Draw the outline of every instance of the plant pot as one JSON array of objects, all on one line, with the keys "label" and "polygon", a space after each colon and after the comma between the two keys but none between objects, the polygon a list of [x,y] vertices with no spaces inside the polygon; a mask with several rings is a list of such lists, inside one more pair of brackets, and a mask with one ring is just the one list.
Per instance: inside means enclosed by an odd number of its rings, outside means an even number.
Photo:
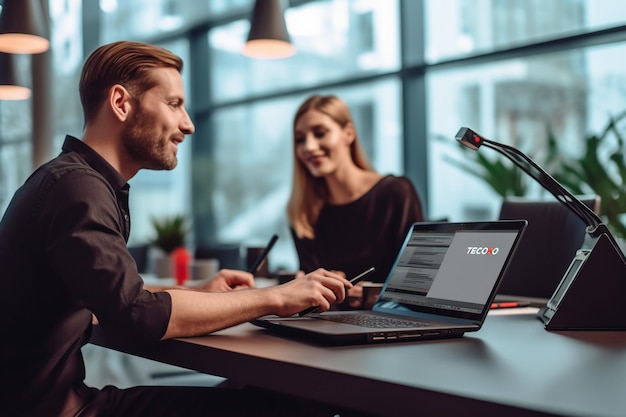
[{"label": "plant pot", "polygon": [[163,252],[160,252],[155,255],[154,260],[154,274],[159,278],[170,278],[174,277],[173,268],[173,264],[172,260],[171,255]]}]

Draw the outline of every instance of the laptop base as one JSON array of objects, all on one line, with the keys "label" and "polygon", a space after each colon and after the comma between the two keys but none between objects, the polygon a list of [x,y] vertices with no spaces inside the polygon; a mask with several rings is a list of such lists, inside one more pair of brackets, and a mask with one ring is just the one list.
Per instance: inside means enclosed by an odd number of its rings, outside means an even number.
[{"label": "laptop base", "polygon": [[267,329],[271,333],[283,336],[288,336],[304,340],[316,342],[327,345],[345,345],[368,344],[396,342],[402,342],[433,339],[437,340],[462,337],[466,332],[457,329],[451,330],[436,330],[432,331],[425,328],[423,331],[409,330],[401,330],[389,332],[376,332],[364,331],[361,333],[338,334],[329,333],[320,335],[320,333],[313,334],[306,330],[302,330],[295,327],[285,327],[277,328],[276,324],[280,323],[282,319],[278,318],[275,320],[264,318],[264,320],[259,319],[250,321],[252,324]]}]

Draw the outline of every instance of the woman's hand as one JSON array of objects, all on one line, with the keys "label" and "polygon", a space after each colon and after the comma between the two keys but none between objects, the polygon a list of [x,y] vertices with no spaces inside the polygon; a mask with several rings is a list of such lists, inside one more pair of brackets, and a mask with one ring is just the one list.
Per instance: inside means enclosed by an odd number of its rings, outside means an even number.
[{"label": "woman's hand", "polygon": [[348,290],[347,299],[347,304],[353,309],[357,309],[362,306],[363,294],[363,283],[359,282],[350,289]]},{"label": "woman's hand", "polygon": [[254,276],[248,272],[238,270],[222,269],[215,275],[207,279],[196,282],[191,281],[189,287],[196,290],[207,292],[224,292],[238,289],[249,288],[254,288]]}]

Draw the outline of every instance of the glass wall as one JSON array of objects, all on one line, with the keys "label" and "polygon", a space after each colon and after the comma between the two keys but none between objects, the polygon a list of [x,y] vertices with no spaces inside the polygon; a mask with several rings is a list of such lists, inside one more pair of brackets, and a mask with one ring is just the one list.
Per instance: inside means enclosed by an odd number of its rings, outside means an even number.
[{"label": "glass wall", "polygon": [[[270,256],[271,267],[293,270],[298,267],[286,219],[286,206],[291,187],[292,163],[292,117],[300,103],[311,94],[337,94],[349,104],[363,143],[376,168],[382,172],[402,174],[403,168],[401,106],[401,88],[399,79],[396,75],[380,76],[397,72],[400,68],[398,1],[379,2],[348,0],[322,0],[289,8],[285,15],[289,33],[298,52],[292,57],[281,60],[255,60],[245,57],[241,53],[249,28],[248,17],[215,27],[208,32],[209,57],[210,127],[205,130],[200,128],[195,136],[210,143],[196,146],[193,163],[197,181],[194,190],[194,219],[196,223],[196,242],[204,244],[215,242],[235,242],[247,246],[263,245],[274,232],[281,237]],[[203,109],[196,108],[197,121],[203,126]],[[366,83],[357,80],[366,77],[378,77]]]},{"label": "glass wall", "polygon": [[[122,38],[160,44],[185,58],[184,79],[196,133],[181,146],[179,166],[172,172],[143,171],[131,180],[131,208],[133,220],[131,243],[145,243],[152,237],[151,217],[182,213],[193,216],[195,242],[233,242],[253,246],[265,243],[273,232],[282,236],[270,257],[271,267],[297,268],[296,261],[286,222],[285,207],[291,185],[292,156],[291,127],[293,114],[301,101],[312,93],[338,94],[352,107],[359,133],[376,168],[383,173],[409,173],[424,186],[422,198],[428,217],[455,220],[494,219],[502,199],[482,181],[460,169],[459,161],[467,157],[453,140],[460,126],[469,126],[491,139],[512,144],[541,161],[549,135],[555,136],[562,157],[581,153],[583,137],[604,127],[610,116],[626,111],[626,71],[623,57],[626,47],[626,10],[618,0],[300,0],[286,10],[286,23],[298,52],[293,57],[275,61],[252,60],[240,54],[248,29],[253,0],[99,0],[49,1],[52,32],[54,126],[49,138],[57,151],[66,133],[81,136],[82,118],[77,90],[78,74],[86,54],[101,44]],[[0,103],[0,214],[5,208],[9,198],[33,169],[31,101]],[[486,158],[500,158],[488,149],[480,150]],[[528,183],[531,194],[540,195],[538,187]],[[427,155],[415,155],[416,143]],[[416,178],[414,172],[426,172],[427,178]],[[426,160],[427,170],[415,169]]]},{"label": "glass wall", "polygon": [[[430,69],[426,75],[429,136],[429,208],[432,216],[460,220],[493,219],[497,217],[502,198],[483,181],[463,171],[460,161],[468,159],[468,155],[457,146],[453,137],[462,125],[472,128],[488,138],[515,146],[538,162],[546,160],[549,134],[557,140],[559,157],[571,157],[581,153],[583,140],[590,133],[600,133],[612,117],[626,111],[626,72],[622,60],[612,59],[624,53],[626,43],[621,42],[588,47],[582,41],[580,48],[573,44],[564,45],[561,52],[551,49],[524,50],[520,57],[487,59],[465,62],[462,66],[444,65]],[[534,2],[515,2],[505,1],[479,2],[493,21],[483,20],[482,26],[495,28],[490,34],[480,32],[476,13],[479,8],[470,8],[467,2],[456,1],[446,4],[452,16],[464,16],[468,20],[456,19],[456,43],[432,26],[428,31],[429,59],[474,51],[474,47],[466,51],[459,49],[465,39],[463,32],[472,26],[471,43],[477,48],[490,49],[521,44],[562,34],[568,34],[623,21],[625,13],[613,2],[553,1],[540,13]],[[529,189],[529,195],[540,197],[545,194],[534,181],[523,178]],[[429,2],[430,20],[436,17],[441,2]],[[503,158],[489,149],[481,149],[483,156],[493,161]],[[542,18],[531,25],[532,17],[540,14]],[[616,9],[614,14],[606,13],[606,8]]]},{"label": "glass wall", "polygon": [[[468,155],[457,146],[454,136],[460,127],[466,126],[496,141],[511,144],[533,158],[538,158],[547,145],[547,136],[550,131],[561,139],[561,145],[569,151],[575,150],[576,142],[571,140],[585,133],[587,108],[586,98],[587,86],[583,74],[568,73],[562,63],[569,61],[580,61],[581,54],[577,51],[534,58],[506,60],[491,64],[483,64],[456,70],[440,71],[426,77],[430,93],[428,101],[431,142],[429,158],[432,173],[438,173],[429,177],[431,193],[430,205],[431,213],[436,216],[460,220],[470,220],[497,216],[500,202],[493,190],[487,189],[485,183],[467,174],[456,161],[468,159]],[[486,148],[479,151],[489,160],[502,159],[499,154]],[[568,147],[564,141],[574,142]]]},{"label": "glass wall", "polygon": [[256,60],[245,57],[241,54],[249,29],[249,21],[244,19],[216,27],[208,33],[212,66],[210,71],[211,89],[215,102],[219,102],[250,97],[263,94],[275,94],[281,91],[316,86],[369,74],[376,74],[399,70],[400,64],[398,13],[396,1],[377,2],[373,1],[323,0],[288,9],[285,14],[286,23],[293,43],[298,52],[293,56],[282,60]]},{"label": "glass wall", "polygon": [[190,27],[204,22],[208,19],[222,18],[226,14],[237,10],[248,11],[252,6],[253,0],[114,0],[99,0],[99,4],[102,11],[101,19],[102,23],[100,36],[102,44],[121,39],[146,39],[171,33],[177,33]]},{"label": "glass wall", "polygon": [[[213,192],[200,206],[210,205],[218,227],[216,239],[221,242],[239,242],[247,246],[263,245],[273,233],[278,233],[281,238],[272,252],[272,265],[290,270],[297,267],[286,219],[286,207],[290,192],[293,161],[292,117],[298,106],[309,94],[297,94],[279,98],[229,107],[216,111],[214,118],[215,129],[214,136],[205,140],[211,141],[214,149],[213,158],[206,159],[200,154],[194,153],[194,164],[200,177],[207,178],[212,175]],[[398,174],[402,173],[402,158],[400,108],[400,87],[397,78],[389,78],[370,84],[316,91],[321,94],[336,94],[346,101],[352,110],[360,138],[374,165],[379,171]]]},{"label": "glass wall", "polygon": [[0,213],[3,213],[12,195],[17,188],[31,172],[32,148],[30,138],[32,134],[32,120],[30,106],[30,100],[22,101],[0,101]]},{"label": "glass wall", "polygon": [[425,18],[426,60],[430,63],[461,56],[517,47],[538,42],[544,42],[596,30],[622,25],[626,20],[626,10],[620,0],[431,0],[425,0]]}]

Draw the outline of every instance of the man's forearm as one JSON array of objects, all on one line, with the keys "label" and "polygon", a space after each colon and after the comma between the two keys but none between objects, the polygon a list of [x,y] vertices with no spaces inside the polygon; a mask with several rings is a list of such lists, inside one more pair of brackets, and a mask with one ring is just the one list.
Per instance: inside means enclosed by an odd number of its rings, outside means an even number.
[{"label": "man's forearm", "polygon": [[249,289],[229,292],[213,293],[175,289],[166,290],[170,294],[172,301],[172,311],[168,327],[163,339],[201,335],[206,334],[245,322],[264,315],[274,313],[277,300],[271,289]]}]

